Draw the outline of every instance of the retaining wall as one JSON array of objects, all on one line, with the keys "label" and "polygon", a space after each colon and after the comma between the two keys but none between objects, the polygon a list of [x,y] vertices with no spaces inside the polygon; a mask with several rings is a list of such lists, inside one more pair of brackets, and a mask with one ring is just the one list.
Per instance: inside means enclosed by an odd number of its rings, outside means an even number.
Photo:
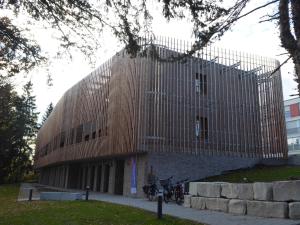
[{"label": "retaining wall", "polygon": [[282,181],[267,183],[263,182],[247,183],[237,183],[215,182],[191,182],[190,184],[189,195],[186,195],[184,201],[184,206],[199,209],[206,209],[241,215],[246,215],[266,217],[300,219],[300,180],[295,181]]}]

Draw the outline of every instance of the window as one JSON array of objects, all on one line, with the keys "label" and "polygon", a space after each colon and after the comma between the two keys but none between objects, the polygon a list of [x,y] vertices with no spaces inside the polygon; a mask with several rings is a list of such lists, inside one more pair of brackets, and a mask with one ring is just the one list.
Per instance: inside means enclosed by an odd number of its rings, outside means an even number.
[{"label": "window", "polygon": [[85,141],[89,141],[90,133],[91,133],[92,123],[90,122],[88,122],[84,124],[84,139]]},{"label": "window", "polygon": [[58,138],[60,137],[56,136],[55,136],[53,140],[54,144],[53,150],[56,150],[58,147]]},{"label": "window", "polygon": [[286,122],[286,125],[287,129],[300,128],[300,120],[296,120],[294,121],[290,121]]},{"label": "window", "polygon": [[85,141],[89,141],[89,134],[87,134],[87,136],[86,134],[84,139]]},{"label": "window", "polygon": [[99,129],[98,132],[98,137],[101,137],[101,129]]},{"label": "window", "polygon": [[195,82],[195,88],[196,92],[201,94],[202,95],[207,95],[207,76],[201,73],[196,73]]},{"label": "window", "polygon": [[82,141],[83,129],[83,125],[82,124],[78,126],[76,130],[76,143],[80,143]]},{"label": "window", "polygon": [[93,123],[92,126],[92,139],[95,139],[96,137],[96,124]]},{"label": "window", "polygon": [[285,111],[285,118],[291,118],[291,114],[290,111]]},{"label": "window", "polygon": [[288,147],[289,151],[300,150],[300,137],[295,137],[291,138],[288,138]]},{"label": "window", "polygon": [[72,145],[74,141],[75,130],[76,129],[72,128],[69,134],[69,144]]},{"label": "window", "polygon": [[207,142],[208,140],[208,122],[206,117],[200,117],[197,115],[196,117],[195,132],[197,139],[201,140],[199,141],[203,141]]},{"label": "window", "polygon": [[62,148],[64,147],[65,139],[65,132],[62,132],[60,136],[60,146],[59,144],[60,148]]},{"label": "window", "polygon": [[49,151],[49,145],[48,143],[45,147],[45,155],[47,155]]}]

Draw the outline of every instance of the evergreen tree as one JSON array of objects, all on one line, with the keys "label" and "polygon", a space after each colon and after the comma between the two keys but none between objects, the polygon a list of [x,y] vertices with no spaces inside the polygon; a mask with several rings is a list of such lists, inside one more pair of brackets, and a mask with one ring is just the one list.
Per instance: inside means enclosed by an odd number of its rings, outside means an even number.
[{"label": "evergreen tree", "polygon": [[50,115],[53,110],[53,105],[54,104],[50,103],[46,110],[46,111],[43,116],[42,121],[40,125],[41,128],[42,126]]},{"label": "evergreen tree", "polygon": [[16,155],[15,143],[14,134],[14,127],[16,119],[16,115],[15,104],[17,98],[17,94],[13,89],[13,87],[10,82],[3,78],[1,78],[0,81],[0,184],[4,182],[4,180],[10,172],[11,161],[14,155]]},{"label": "evergreen tree", "polygon": [[38,114],[36,111],[35,98],[32,94],[32,82],[27,82],[23,88],[23,94],[20,96],[17,95],[12,84],[2,79],[0,83],[0,101],[1,99],[0,120],[0,183],[7,181],[17,181],[21,180],[24,174],[32,168],[31,158],[35,139],[37,131],[37,118]]}]

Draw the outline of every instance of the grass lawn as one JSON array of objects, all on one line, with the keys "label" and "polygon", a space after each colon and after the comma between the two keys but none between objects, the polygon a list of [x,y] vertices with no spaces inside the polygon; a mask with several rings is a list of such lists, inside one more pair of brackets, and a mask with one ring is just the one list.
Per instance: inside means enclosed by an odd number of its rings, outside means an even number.
[{"label": "grass lawn", "polygon": [[[284,180],[299,179],[300,179],[300,166],[256,166],[256,167],[249,169],[244,169],[233,171],[223,175],[215,176],[204,179],[206,181],[216,181],[235,182],[251,182],[262,181],[267,182]],[[246,177],[247,181],[244,180]]]},{"label": "grass lawn", "polygon": [[0,224],[3,225],[92,225],[96,225],[133,224],[137,225],[142,224],[148,225],[153,224],[192,225],[192,224],[196,225],[197,223],[168,216],[164,216],[163,220],[157,220],[155,214],[142,210],[130,207],[95,201],[45,201],[23,202],[16,202],[19,190],[18,185],[2,185],[0,188]]}]

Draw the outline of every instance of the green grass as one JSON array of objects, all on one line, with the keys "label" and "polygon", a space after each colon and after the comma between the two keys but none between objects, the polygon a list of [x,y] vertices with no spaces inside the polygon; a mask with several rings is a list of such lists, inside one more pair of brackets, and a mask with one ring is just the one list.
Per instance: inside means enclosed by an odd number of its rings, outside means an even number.
[{"label": "green grass", "polygon": [[[247,169],[232,171],[227,174],[216,176],[210,177],[203,180],[208,181],[214,181],[235,182],[233,183],[241,182],[263,182],[261,181],[267,182],[285,180],[300,179],[300,166],[256,166],[256,167],[249,169]],[[245,180],[244,178],[246,178],[246,181]]]},{"label": "green grass", "polygon": [[96,201],[59,201],[61,202],[52,201],[16,202],[19,189],[18,185],[2,185],[0,188],[0,224],[3,225],[97,225],[132,224],[138,225],[140,224],[151,225],[161,224],[184,225],[196,225],[197,223],[168,216],[164,216],[163,220],[157,220],[155,214],[142,210],[130,207]]}]

